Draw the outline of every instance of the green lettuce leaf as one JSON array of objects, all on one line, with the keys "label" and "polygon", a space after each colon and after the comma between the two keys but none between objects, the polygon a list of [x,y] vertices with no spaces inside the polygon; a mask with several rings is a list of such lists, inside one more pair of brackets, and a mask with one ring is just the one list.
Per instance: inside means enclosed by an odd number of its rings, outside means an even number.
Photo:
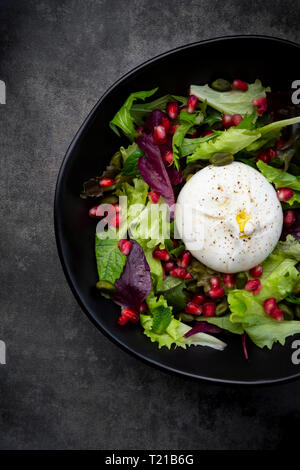
[{"label": "green lettuce leaf", "polygon": [[181,148],[181,156],[183,157],[191,154],[203,143],[216,138],[218,134],[214,133],[204,137],[194,138],[184,138]]},{"label": "green lettuce leaf", "polygon": [[169,218],[169,214],[168,209],[162,196],[156,204],[149,200],[145,208],[141,211],[137,217],[131,218],[131,222],[129,226],[131,238],[144,240],[143,245],[153,249],[158,245],[164,245],[164,241],[170,238],[169,227],[170,229]]},{"label": "green lettuce leaf", "polygon": [[187,163],[193,162],[199,159],[207,160],[214,154],[220,152],[226,152],[230,153],[234,155],[248,146],[252,142],[253,142],[260,137],[260,133],[256,130],[254,131],[250,131],[246,129],[238,129],[232,126],[231,128],[221,133],[214,139],[201,143],[199,147],[195,151],[193,154],[187,157]]},{"label": "green lettuce leaf", "polygon": [[135,128],[135,123],[134,118],[131,114],[131,109],[133,104],[137,99],[144,100],[152,95],[159,89],[157,88],[147,91],[143,91],[131,93],[123,105],[110,122],[110,126],[114,132],[118,135],[120,135],[118,129],[119,127],[123,132],[129,139],[133,141],[139,135]]},{"label": "green lettuce leaf", "polygon": [[122,254],[118,246],[118,240],[112,239],[100,239],[96,233],[95,244],[95,250],[97,266],[99,280],[103,280],[111,282],[113,284],[118,279],[119,279],[123,271],[126,261],[126,256]]},{"label": "green lettuce leaf", "polygon": [[[121,188],[117,192],[118,196],[127,196],[127,216],[126,220],[127,224],[126,229],[130,227],[132,223],[136,220],[144,209],[147,199],[148,191],[149,187],[142,178],[135,178],[132,185],[126,182],[122,184]],[[122,212],[125,212],[122,206]],[[123,205],[122,200],[120,205]],[[135,238],[140,238],[138,237],[132,237]]]},{"label": "green lettuce leaf", "polygon": [[220,92],[213,89],[206,85],[202,86],[192,85],[190,92],[202,101],[206,101],[208,105],[222,113],[237,114],[244,116],[247,114],[251,114],[256,110],[251,101],[258,98],[266,97],[266,91],[271,90],[268,88],[264,88],[259,80],[256,80],[253,84],[249,84],[248,91],[244,92],[234,90],[225,92]]},{"label": "green lettuce leaf", "polygon": [[246,332],[251,339],[258,347],[262,348],[265,346],[272,350],[273,343],[278,342],[282,345],[286,344],[285,343],[285,339],[289,336],[293,335],[300,332],[300,321],[286,321],[278,322],[271,319],[267,319],[264,323],[256,325],[246,328]]},{"label": "green lettuce leaf", "polygon": [[231,312],[230,321],[243,327],[246,332],[257,346],[262,347],[266,346],[271,348],[274,342],[278,341],[283,344],[287,336],[295,333],[300,332],[300,322],[294,321],[286,321],[278,322],[264,312],[263,302],[268,298],[274,297],[278,303],[292,293],[294,286],[299,282],[300,274],[295,266],[298,262],[300,258],[300,244],[288,235],[286,242],[279,242],[275,249],[263,264],[264,271],[260,279],[261,280],[262,288],[258,295],[254,296],[252,293],[242,289],[237,289],[233,290],[228,293],[228,300]]},{"label": "green lettuce leaf", "polygon": [[258,168],[263,175],[269,182],[274,184],[277,189],[281,187],[288,187],[296,191],[300,191],[300,176],[295,176],[287,172],[283,172],[279,169],[273,167],[267,164],[260,160],[256,163]]},{"label": "green lettuce leaf", "polygon": [[180,123],[179,127],[176,130],[173,136],[172,145],[173,155],[173,159],[175,167],[179,170],[179,159],[181,155],[181,149],[183,142],[185,136],[192,127],[196,124],[198,125],[202,122],[204,117],[202,112],[194,113],[189,113],[185,110],[181,112],[179,117]]},{"label": "green lettuce leaf", "polygon": [[143,251],[149,266],[153,285],[156,291],[162,291],[163,275],[163,271],[161,262],[153,257],[152,255],[153,251],[153,248],[148,248],[147,246],[148,240],[143,240],[137,239],[138,243],[140,244],[143,249]]},{"label": "green lettuce leaf", "polygon": [[296,118],[284,119],[286,120],[276,121],[271,123],[258,129],[261,135],[259,139],[251,144],[247,147],[247,151],[252,152],[256,151],[266,146],[270,146],[274,144],[280,138],[281,134],[281,129],[287,126],[296,124],[300,122],[300,117],[294,117]]}]

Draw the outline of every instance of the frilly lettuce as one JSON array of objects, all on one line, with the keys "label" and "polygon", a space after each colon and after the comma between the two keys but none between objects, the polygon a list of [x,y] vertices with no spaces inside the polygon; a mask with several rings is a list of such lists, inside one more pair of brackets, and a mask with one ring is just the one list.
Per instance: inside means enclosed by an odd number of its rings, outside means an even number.
[{"label": "frilly lettuce", "polygon": [[202,142],[194,152],[193,154],[187,157],[187,164],[195,161],[201,159],[207,160],[214,154],[220,152],[228,152],[234,155],[235,154],[249,146],[253,142],[259,138],[261,134],[256,130],[239,129],[232,127],[225,131],[218,134],[216,138],[206,141]]},{"label": "frilly lettuce", "polygon": [[211,347],[215,349],[222,350],[226,347],[226,344],[213,336],[203,333],[198,333],[186,338],[184,336],[191,328],[178,320],[173,318],[164,333],[160,334],[155,333],[152,329],[153,319],[150,315],[141,315],[140,317],[142,326],[143,326],[145,335],[153,342],[157,342],[159,349],[164,346],[170,349],[172,345],[186,349],[187,346],[193,345],[198,346],[198,345]]},{"label": "frilly lettuce", "polygon": [[151,315],[140,315],[141,324],[143,325],[145,335],[153,342],[157,342],[159,348],[164,346],[170,349],[173,344],[178,347],[186,348],[186,346],[195,345],[209,346],[213,348],[221,350],[225,348],[226,344],[214,337],[204,333],[198,333],[187,338],[183,337],[191,328],[173,317],[172,312],[172,307],[169,307],[166,300],[162,295],[157,299],[152,290],[146,299],[146,302],[150,311]]},{"label": "frilly lettuce", "polygon": [[251,100],[266,97],[266,91],[269,91],[269,88],[264,88],[262,85],[260,80],[256,80],[253,84],[249,84],[248,91],[244,92],[234,90],[225,92],[220,92],[213,89],[206,85],[203,86],[191,85],[190,93],[198,97],[200,101],[205,101],[213,108],[223,113],[236,114],[240,114],[243,116],[246,114],[251,114],[255,109]]}]

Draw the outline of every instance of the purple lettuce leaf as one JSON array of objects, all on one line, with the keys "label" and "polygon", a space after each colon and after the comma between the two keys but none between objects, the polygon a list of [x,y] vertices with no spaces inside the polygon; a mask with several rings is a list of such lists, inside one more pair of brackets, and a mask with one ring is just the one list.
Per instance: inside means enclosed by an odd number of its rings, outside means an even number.
[{"label": "purple lettuce leaf", "polygon": [[167,173],[169,177],[170,181],[172,185],[177,185],[181,183],[182,181],[182,176],[181,171],[178,171],[172,164],[171,166],[167,165],[166,168]]},{"label": "purple lettuce leaf", "polygon": [[134,240],[132,240],[132,248],[127,258],[125,267],[121,276],[115,283],[115,285],[117,292],[111,296],[112,300],[120,306],[139,311],[141,305],[149,293],[152,287],[152,283],[149,266],[147,262],[141,246]]},{"label": "purple lettuce leaf", "polygon": [[172,185],[162,158],[160,149],[158,145],[154,144],[153,136],[143,133],[141,137],[138,138],[136,142],[146,155],[146,157],[139,157],[138,168],[144,180],[150,187],[152,189],[156,191],[162,196],[163,196],[170,210],[171,217],[174,217],[174,208],[175,200]]},{"label": "purple lettuce leaf", "polygon": [[197,324],[190,330],[187,333],[183,336],[187,338],[197,333],[203,332],[204,333],[211,333],[216,334],[221,332],[222,331],[219,327],[208,323],[204,321],[205,322],[197,322]]},{"label": "purple lettuce leaf", "polygon": [[283,230],[281,236],[281,240],[285,241],[288,235],[290,235],[294,237],[299,243],[300,241],[300,209],[293,209],[293,211],[295,215],[295,221],[292,225],[291,227],[287,228],[283,227]]}]

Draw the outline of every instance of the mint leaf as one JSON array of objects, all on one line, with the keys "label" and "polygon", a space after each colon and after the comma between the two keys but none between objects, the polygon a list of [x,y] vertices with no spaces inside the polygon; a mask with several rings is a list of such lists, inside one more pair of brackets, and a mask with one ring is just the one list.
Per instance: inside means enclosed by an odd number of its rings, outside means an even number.
[{"label": "mint leaf", "polygon": [[130,154],[127,158],[124,164],[124,166],[121,172],[123,174],[129,176],[140,176],[140,173],[138,167],[138,163],[140,156],[144,156],[144,152],[140,149],[138,148]]},{"label": "mint leaf", "polygon": [[173,318],[172,312],[172,308],[161,305],[153,309],[152,314],[153,312],[153,321],[152,328],[153,332],[157,333],[158,334],[165,332],[170,323]]},{"label": "mint leaf", "polygon": [[99,280],[103,280],[111,282],[113,284],[121,275],[126,262],[126,257],[119,249],[118,245],[118,241],[113,239],[100,239],[96,234],[95,245],[95,250]]}]

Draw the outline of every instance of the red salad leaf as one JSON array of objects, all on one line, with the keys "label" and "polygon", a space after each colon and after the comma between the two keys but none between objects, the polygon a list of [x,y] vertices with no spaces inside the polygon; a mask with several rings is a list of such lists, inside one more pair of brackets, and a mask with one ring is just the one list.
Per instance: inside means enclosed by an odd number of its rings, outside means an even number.
[{"label": "red salad leaf", "polygon": [[141,305],[149,293],[152,287],[152,282],[150,273],[150,269],[142,249],[140,245],[135,240],[131,240],[132,244],[132,248],[127,258],[125,267],[121,276],[115,283],[115,285],[117,292],[111,296],[112,300],[119,305],[138,311]]},{"label": "red salad leaf", "polygon": [[217,326],[210,324],[206,322],[197,322],[197,324],[190,330],[183,336],[187,338],[197,333],[203,332],[206,333],[211,333],[216,334],[221,332],[221,328],[220,328]]},{"label": "red salad leaf", "polygon": [[175,201],[173,189],[165,166],[162,159],[160,149],[158,145],[154,144],[153,137],[154,136],[143,133],[142,136],[137,139],[137,143],[147,156],[139,158],[138,167],[141,174],[144,180],[150,187],[152,189],[156,191],[162,196],[163,196],[170,209],[170,214],[172,218],[174,215],[174,205]]}]

